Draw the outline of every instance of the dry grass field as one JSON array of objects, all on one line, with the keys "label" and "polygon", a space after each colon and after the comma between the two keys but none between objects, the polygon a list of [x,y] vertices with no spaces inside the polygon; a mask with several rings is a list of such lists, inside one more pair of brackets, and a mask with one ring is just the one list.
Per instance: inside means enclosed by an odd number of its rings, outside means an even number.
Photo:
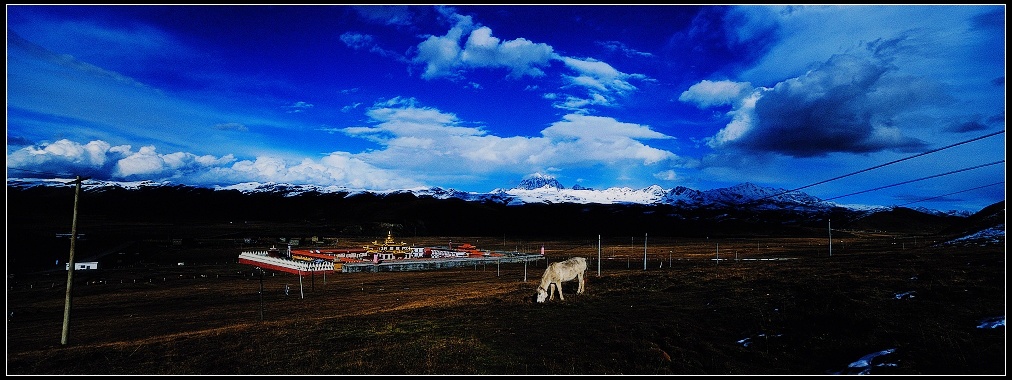
[{"label": "dry grass field", "polygon": [[[481,374],[504,375],[814,375],[859,373],[909,375],[1005,375],[1006,327],[978,328],[985,319],[1005,316],[1006,267],[1004,246],[936,246],[926,237],[855,234],[829,248],[826,239],[796,238],[689,239],[642,236],[604,239],[599,257],[596,236],[582,241],[530,241],[522,247],[536,253],[544,244],[548,262],[582,255],[590,260],[585,294],[575,294],[576,283],[564,285],[565,299],[539,304],[531,299],[546,263],[488,265],[418,272],[336,273],[323,277],[261,272],[236,261],[241,248],[180,248],[134,245],[115,264],[95,271],[75,271],[68,344],[60,344],[66,292],[66,271],[19,274],[7,277],[7,375],[303,375]],[[482,248],[499,249],[511,244],[494,238],[454,237],[453,242],[472,242]],[[451,238],[405,239],[414,244],[443,244]],[[857,365],[863,356],[882,352],[864,367]]]}]

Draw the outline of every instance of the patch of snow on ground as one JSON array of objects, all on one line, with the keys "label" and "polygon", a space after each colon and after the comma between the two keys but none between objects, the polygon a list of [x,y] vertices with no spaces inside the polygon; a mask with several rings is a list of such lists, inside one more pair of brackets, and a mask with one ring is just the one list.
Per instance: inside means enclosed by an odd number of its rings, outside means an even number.
[{"label": "patch of snow on ground", "polygon": [[986,319],[981,322],[976,328],[996,328],[1005,326],[1005,316],[995,317]]},{"label": "patch of snow on ground", "polygon": [[842,372],[834,372],[831,374],[860,375],[866,375],[870,374],[873,367],[894,367],[898,365],[896,363],[888,362],[881,360],[876,360],[881,356],[888,355],[894,353],[897,349],[892,348],[865,355],[856,361],[849,364],[846,370]]},{"label": "patch of snow on ground", "polygon": [[1005,224],[1001,224],[997,226],[990,227],[972,234],[946,242],[946,244],[970,244],[983,243],[1000,244],[1005,238]]},{"label": "patch of snow on ground", "polygon": [[907,299],[914,298],[916,293],[915,291],[906,291],[908,292],[898,293],[893,296],[897,299]]},{"label": "patch of snow on ground", "polygon": [[[743,346],[743,347],[747,347],[752,344],[752,339],[751,337],[747,337],[737,341],[737,343],[744,345]],[[781,334],[775,334],[769,335],[762,333],[761,333],[756,336],[761,338],[766,337],[779,337],[783,335]]]}]

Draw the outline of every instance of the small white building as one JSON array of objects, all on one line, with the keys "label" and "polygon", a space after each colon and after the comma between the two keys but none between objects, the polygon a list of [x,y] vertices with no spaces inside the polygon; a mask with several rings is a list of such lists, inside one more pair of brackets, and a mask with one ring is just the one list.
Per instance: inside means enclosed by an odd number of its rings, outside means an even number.
[{"label": "small white building", "polygon": [[[77,270],[89,270],[98,269],[98,261],[93,261],[91,262],[76,262],[74,269]],[[65,270],[69,270],[69,262],[65,266]]]},{"label": "small white building", "polygon": [[410,247],[410,251],[407,255],[406,258],[420,258],[424,257],[424,255],[425,247]]}]

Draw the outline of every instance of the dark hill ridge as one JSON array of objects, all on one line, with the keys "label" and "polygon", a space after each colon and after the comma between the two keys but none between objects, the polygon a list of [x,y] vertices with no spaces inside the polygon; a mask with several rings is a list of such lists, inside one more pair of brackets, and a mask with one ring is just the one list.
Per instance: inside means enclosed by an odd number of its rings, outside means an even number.
[{"label": "dark hill ridge", "polygon": [[880,230],[894,232],[930,234],[938,233],[946,229],[950,229],[955,224],[967,218],[948,215],[927,214],[921,211],[903,207],[896,207],[880,211],[848,221],[841,225],[849,229],[870,230]]},{"label": "dark hill ridge", "polygon": [[[538,175],[526,179],[519,185],[508,190],[499,188],[486,193],[444,189],[439,187],[386,190],[355,189],[339,186],[320,186],[309,184],[264,183],[252,182],[240,183],[227,186],[191,187],[202,190],[212,189],[216,191],[238,191],[245,194],[268,194],[289,197],[304,195],[334,194],[349,197],[366,195],[388,197],[395,194],[411,194],[419,198],[456,199],[482,203],[492,202],[514,206],[534,203],[551,204],[565,203],[588,204],[619,204],[670,205],[682,209],[720,209],[727,208],[760,210],[793,210],[808,214],[829,213],[834,207],[866,212],[890,209],[883,206],[868,206],[856,208],[825,201],[800,191],[766,187],[746,182],[729,187],[702,191],[679,186],[666,190],[655,184],[638,190],[626,187],[600,190],[574,185],[573,189],[567,189],[551,176]],[[127,182],[89,180],[83,183],[81,190],[86,193],[99,193],[117,189],[137,190],[155,188],[183,188],[187,186],[164,182],[143,181]],[[8,178],[7,188],[27,189],[37,187],[68,187],[67,180],[20,178]],[[940,215],[969,216],[968,212],[951,210],[947,212],[922,208],[913,208],[918,211]]]},{"label": "dark hill ridge", "polygon": [[[996,225],[1004,220],[1004,201],[981,211],[972,218],[927,212],[899,207],[875,211],[846,209],[841,207],[823,208],[796,207],[781,199],[782,207],[750,207],[730,201],[741,195],[723,194],[725,201],[708,203],[707,207],[686,207],[676,204],[580,204],[570,203],[509,205],[490,199],[471,201],[455,198],[439,198],[406,192],[384,194],[364,192],[246,192],[174,185],[170,186],[98,187],[82,193],[79,207],[82,222],[93,218],[146,223],[180,223],[262,221],[295,222],[326,229],[328,233],[347,231],[374,233],[371,226],[392,224],[418,235],[559,235],[563,236],[590,235],[603,232],[621,234],[650,232],[677,236],[800,233],[809,229],[815,234],[822,234],[830,220],[833,228],[931,234],[936,233],[962,233]],[[8,187],[8,220],[13,222],[48,223],[65,230],[69,226],[73,202],[73,188],[69,186]],[[750,193],[769,194],[768,190],[744,186]]]},{"label": "dark hill ridge", "polygon": [[977,212],[967,217],[956,221],[948,228],[942,231],[942,233],[953,234],[967,234],[997,226],[1004,225],[1006,220],[1005,201],[1001,201],[984,208]]},{"label": "dark hill ridge", "polygon": [[[912,234],[923,236],[934,235],[933,241],[947,241],[986,231],[991,237],[974,241],[1003,245],[1004,235],[993,236],[1004,229],[1004,201],[989,207],[971,217],[942,215],[906,208],[857,211],[841,207],[814,210],[805,207],[761,208],[716,203],[703,207],[682,207],[671,204],[612,204],[536,203],[513,205],[490,199],[478,201],[417,195],[411,192],[374,193],[366,192],[248,192],[180,186],[144,186],[135,188],[101,187],[81,192],[78,208],[78,233],[83,235],[77,249],[103,250],[133,241],[193,241],[197,239],[274,239],[285,236],[357,237],[362,236],[384,236],[388,231],[398,236],[508,236],[521,239],[544,239],[604,236],[657,236],[711,238],[790,237],[825,237],[831,221],[832,237],[844,238],[857,231]],[[47,266],[66,254],[68,240],[57,235],[70,233],[75,190],[70,186],[7,187],[7,236],[8,264]]]}]

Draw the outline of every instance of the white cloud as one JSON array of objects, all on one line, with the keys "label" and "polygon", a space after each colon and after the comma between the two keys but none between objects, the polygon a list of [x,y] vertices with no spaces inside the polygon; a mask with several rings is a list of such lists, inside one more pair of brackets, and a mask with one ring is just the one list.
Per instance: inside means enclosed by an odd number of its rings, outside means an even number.
[{"label": "white cloud", "polygon": [[524,38],[520,38],[500,43],[500,39],[493,37],[490,27],[480,27],[470,33],[461,53],[461,63],[470,67],[502,67],[510,70],[510,76],[515,77],[529,76],[537,77],[545,74],[540,68],[548,65],[550,61],[556,57],[551,46],[541,43],[534,43]]},{"label": "white cloud", "polygon": [[[589,99],[576,97],[567,95],[565,99],[553,103],[553,107],[569,111],[570,112],[578,114],[587,114],[591,111],[587,108],[592,105],[608,105],[608,99],[600,95],[593,96]],[[555,99],[554,95],[551,99]]]},{"label": "white cloud", "polygon": [[647,81],[651,80],[642,74],[628,74],[619,71],[607,63],[591,59],[579,59],[568,57],[559,57],[565,65],[576,72],[576,76],[562,75],[569,83],[568,87],[573,87],[585,90],[587,94],[582,97],[570,94],[564,102],[557,102],[553,104],[556,108],[571,110],[585,109],[589,106],[614,106],[618,104],[616,100],[617,96],[623,96],[638,89],[629,81],[634,79]]},{"label": "white cloud", "polygon": [[101,167],[107,163],[107,152],[119,153],[119,149],[114,149],[109,143],[102,141],[92,141],[83,145],[64,139],[55,142],[43,145],[39,147],[27,146],[8,155],[8,166],[16,168],[25,167],[48,167],[52,170],[61,171],[65,170],[74,171],[79,167],[90,168]]},{"label": "white cloud", "polygon": [[573,77],[569,77],[572,83],[576,85],[586,87],[593,91],[603,91],[618,93],[625,93],[636,89],[637,88],[628,81],[633,78],[645,78],[641,75],[632,75],[621,72],[610,65],[604,62],[592,59],[579,59],[568,57],[562,57],[561,59],[564,64],[578,73],[580,75]]},{"label": "white cloud", "polygon": [[203,166],[214,166],[225,165],[235,161],[235,157],[231,154],[227,154],[227,155],[217,158],[211,155],[197,156],[194,159],[194,161]]},{"label": "white cloud", "polygon": [[282,159],[274,157],[259,157],[253,161],[245,160],[239,161],[232,165],[232,169],[239,173],[254,174],[251,176],[273,180],[283,176],[285,169],[285,164]]},{"label": "white cloud", "polygon": [[117,153],[123,157],[115,162],[110,175],[115,178],[129,179],[138,177],[151,178],[156,178],[160,180],[179,178],[200,174],[209,168],[231,164],[236,159],[231,154],[220,157],[216,157],[209,155],[198,156],[187,152],[177,152],[166,154],[158,154],[155,146],[143,146],[136,152],[132,152],[129,146],[123,146]]},{"label": "white cloud", "polygon": [[405,137],[424,138],[430,136],[442,137],[457,136],[480,136],[486,134],[482,129],[458,126],[459,122],[455,115],[441,112],[435,109],[415,106],[416,100],[412,98],[408,99],[395,98],[382,103],[367,111],[367,115],[378,124],[374,127],[351,127],[343,129],[346,134],[365,138],[390,144],[396,144],[396,139]]},{"label": "white cloud", "polygon": [[[414,62],[424,64],[426,68],[422,76],[428,79],[440,77],[459,77],[459,71],[477,68],[504,68],[509,70],[509,76],[517,78],[524,76],[538,77],[544,75],[541,68],[548,66],[551,60],[557,58],[551,46],[541,43],[535,43],[526,39],[520,38],[503,42],[498,38],[493,36],[490,28],[482,26],[476,27],[471,23],[470,18],[461,16],[457,24],[443,36],[429,36],[417,46],[418,55],[414,58]],[[462,48],[459,41],[467,34]]]},{"label": "white cloud", "polygon": [[730,143],[743,137],[745,133],[749,131],[753,124],[755,104],[761,96],[762,90],[760,89],[752,93],[738,103],[738,107],[729,113],[732,117],[732,121],[719,131],[712,137],[705,139],[707,145],[717,148]]},{"label": "white cloud", "polygon": [[204,168],[229,164],[234,161],[234,156],[228,155],[218,158],[209,155],[199,156],[184,152],[178,152],[167,154],[159,154],[154,146],[145,146],[134,152],[130,145],[113,146],[105,141],[96,140],[83,144],[64,139],[37,147],[29,146],[14,152],[7,157],[10,167],[38,167],[53,173],[85,173],[96,178],[111,179],[131,179],[140,176],[146,179],[161,180],[189,175]]},{"label": "white cloud", "polygon": [[412,61],[416,63],[424,64],[426,68],[421,77],[428,79],[443,77],[454,77],[458,76],[456,69],[460,64],[461,49],[459,42],[463,36],[471,31],[474,27],[470,17],[451,14],[449,17],[456,23],[444,36],[429,36],[422,42],[417,45],[417,54]]},{"label": "white cloud", "polygon": [[359,107],[362,103],[358,102],[356,102],[352,104],[341,108],[341,112],[346,113],[351,111]]},{"label": "white cloud", "polygon": [[572,114],[564,116],[562,121],[554,123],[541,132],[544,136],[555,139],[611,140],[624,138],[637,139],[670,139],[671,137],[652,130],[647,126],[630,123],[624,123],[608,117],[579,115]]},{"label": "white cloud", "polygon": [[425,63],[426,68],[422,76],[425,79],[440,77],[455,76],[456,74],[453,69],[458,65],[458,57],[460,49],[456,41],[443,37],[430,36],[427,40],[418,45],[418,54],[413,61]]},{"label": "white cloud", "polygon": [[606,41],[602,42],[596,42],[598,45],[603,47],[608,50],[614,52],[618,52],[628,57],[636,58],[637,57],[653,57],[653,53],[638,51],[629,47],[625,43],[618,41]]},{"label": "white cloud", "polygon": [[694,103],[701,108],[706,108],[723,105],[733,105],[749,94],[752,87],[749,83],[740,83],[727,80],[716,81],[704,80],[693,85],[679,96],[679,100],[685,102]]},{"label": "white cloud", "polygon": [[288,108],[288,113],[298,113],[303,112],[306,110],[314,107],[314,105],[303,101],[299,101],[285,108]]},{"label": "white cloud", "polygon": [[[512,78],[543,76],[553,60],[560,61],[576,75],[561,75],[570,88],[582,89],[585,93],[568,95],[566,100],[553,104],[558,108],[575,111],[592,106],[615,106],[615,96],[625,95],[638,89],[631,80],[652,81],[642,74],[630,74],[621,72],[609,64],[592,58],[575,58],[558,55],[552,46],[522,38],[505,41],[493,36],[491,28],[473,23],[470,17],[457,15],[452,8],[444,8],[440,11],[457,22],[444,36],[429,36],[417,46],[413,62],[426,66],[422,75],[424,79],[445,78],[460,79],[470,70],[478,68],[506,68]],[[621,48],[632,55],[632,50],[610,43],[610,47]]]},{"label": "white cloud", "polygon": [[542,164],[568,163],[573,164],[601,163],[610,164],[622,161],[641,161],[643,165],[649,165],[676,158],[673,153],[648,146],[638,141],[642,139],[667,139],[671,137],[652,130],[649,127],[630,123],[623,123],[609,117],[591,116],[575,114],[565,115],[563,121],[559,121],[542,131],[542,135],[553,141],[551,149],[535,156],[532,160]]},{"label": "white cloud", "polygon": [[449,178],[471,177],[496,172],[524,174],[550,167],[562,168],[631,163],[651,165],[677,158],[673,153],[646,145],[638,140],[672,138],[642,125],[620,122],[612,118],[570,114],[542,131],[542,137],[494,136],[479,128],[466,127],[455,115],[416,105],[415,99],[396,99],[376,104],[368,113],[375,126],[346,128],[342,131],[351,136],[369,139],[381,144],[382,148],[361,153],[352,156],[379,168],[419,174],[422,181],[443,181]]},{"label": "white cloud", "polygon": [[129,177],[133,175],[152,175],[159,174],[168,168],[162,157],[158,156],[153,146],[145,146],[138,151],[118,161],[115,170],[114,175],[120,177]]},{"label": "white cloud", "polygon": [[679,178],[673,170],[668,170],[659,172],[653,174],[654,178],[664,181],[673,181]]},{"label": "white cloud", "polygon": [[263,156],[250,160],[240,160],[229,166],[219,166],[211,168],[206,175],[220,182],[270,182],[299,184],[334,185],[355,188],[381,190],[422,186],[421,183],[411,179],[393,170],[387,170],[372,165],[346,152],[335,152],[316,160],[305,158],[293,164],[281,157]]}]

